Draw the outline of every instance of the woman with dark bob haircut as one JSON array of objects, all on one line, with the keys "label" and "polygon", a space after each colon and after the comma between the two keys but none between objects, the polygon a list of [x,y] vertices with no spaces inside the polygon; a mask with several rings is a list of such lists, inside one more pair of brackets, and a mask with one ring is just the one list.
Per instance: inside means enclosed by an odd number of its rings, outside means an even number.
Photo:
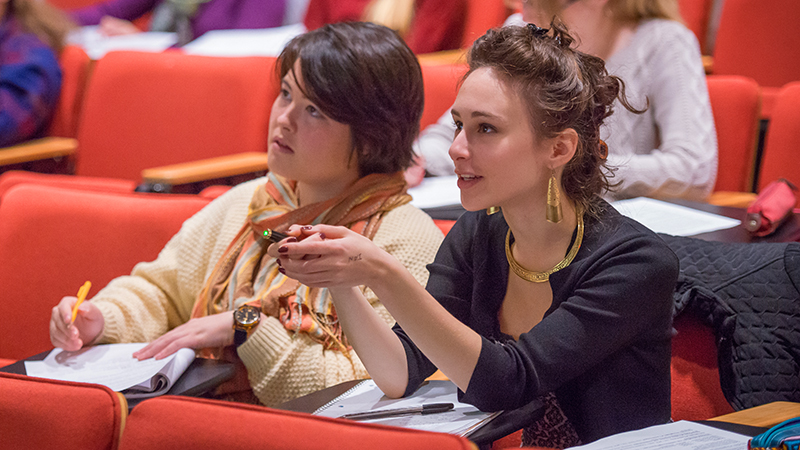
[{"label": "woman with dark bob haircut", "polygon": [[[437,367],[459,387],[461,400],[486,411],[511,410],[537,400],[546,403],[545,418],[524,424],[523,444],[562,448],[670,420],[670,355],[672,296],[678,273],[678,259],[660,238],[640,224],[621,215],[599,196],[607,186],[604,169],[608,149],[597,135],[616,98],[627,108],[622,81],[606,72],[602,59],[577,51],[564,26],[554,22],[549,30],[534,26],[497,28],[476,41],[469,53],[469,68],[451,112],[458,131],[449,152],[456,168],[463,206],[468,210],[447,235],[430,269],[428,285],[423,290],[401,263],[368,240],[346,228],[321,225],[305,228],[290,226],[289,233],[301,239],[271,246],[285,273],[309,286],[326,287],[333,297],[343,329],[375,381],[388,397],[410,396]],[[392,330],[384,325],[361,293],[362,284],[374,291],[398,323]]]},{"label": "woman with dark bob haircut", "polygon": [[[65,297],[53,310],[50,326],[52,344],[70,351],[98,343],[123,342],[151,342],[133,355],[141,359],[162,358],[185,346],[240,363],[239,376],[219,388],[216,395],[234,400],[255,401],[271,406],[344,381],[369,376],[339,324],[337,313],[327,289],[308,286],[284,275],[276,258],[267,254],[269,230],[284,231],[292,224],[325,224],[342,226],[364,237],[401,263],[422,288],[428,277],[424,266],[432,261],[443,236],[428,215],[410,205],[402,172],[412,156],[411,144],[418,130],[423,98],[421,71],[414,55],[395,33],[387,28],[367,23],[345,23],[326,26],[292,40],[277,60],[282,90],[272,106],[269,128],[269,175],[233,188],[187,221],[154,261],[138,264],[131,275],[115,279],[89,302],[84,302],[73,325],[69,313],[77,298]],[[395,322],[374,293],[364,288],[364,297],[379,319],[389,326]]]}]

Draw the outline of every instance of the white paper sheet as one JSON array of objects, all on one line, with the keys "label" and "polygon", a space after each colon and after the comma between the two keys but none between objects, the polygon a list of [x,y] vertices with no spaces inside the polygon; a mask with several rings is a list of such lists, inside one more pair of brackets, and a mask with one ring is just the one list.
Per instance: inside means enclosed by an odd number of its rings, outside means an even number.
[{"label": "white paper sheet", "polygon": [[424,178],[421,184],[407,191],[413,198],[411,204],[421,209],[456,205],[460,205],[460,190],[457,185],[457,176],[430,177]]},{"label": "white paper sheet", "polygon": [[454,409],[448,412],[423,415],[418,414],[398,417],[359,421],[401,427],[463,435],[472,431],[479,425],[484,424],[500,413],[483,413],[471,405],[458,402],[456,386],[451,381],[443,380],[429,381],[410,397],[395,399],[387,398],[372,380],[365,380],[349,391],[313,413],[317,415],[336,418],[346,414],[368,411],[412,407],[435,403],[454,403]]},{"label": "white paper sheet", "polygon": [[177,33],[161,32],[145,32],[128,35],[114,36],[106,36],[100,33],[98,26],[85,26],[69,34],[67,38],[68,43],[82,47],[93,61],[100,59],[108,52],[119,50],[128,50],[148,52],[161,52],[169,48],[177,43]]},{"label": "white paper sheet", "polygon": [[747,448],[747,443],[750,438],[747,436],[688,421],[679,421],[673,423],[649,427],[644,429],[613,435],[583,446],[571,447],[570,450],[708,450],[742,450]]},{"label": "white paper sheet", "polygon": [[306,30],[303,24],[296,24],[279,27],[264,29],[230,30],[214,30],[207,32],[193,41],[181,47],[182,51],[189,54],[212,56],[238,57],[247,56],[278,56],[289,41],[296,36],[305,32]]},{"label": "white paper sheet", "polygon": [[730,218],[662,201],[642,197],[632,199],[616,201],[611,204],[622,214],[630,217],[656,232],[679,236],[690,236],[713,231],[730,228],[741,224],[740,220]]},{"label": "white paper sheet", "polygon": [[[133,343],[90,346],[75,352],[68,352],[56,348],[42,361],[24,361],[27,375],[37,377],[67,381],[92,383],[104,385],[115,391],[120,391],[149,380],[160,371],[178,355],[179,362],[173,370],[179,370],[177,377],[184,371],[195,357],[194,351],[190,349],[182,349],[166,358],[157,361],[153,358],[141,362],[131,355],[148,344],[145,343]],[[173,383],[177,378],[173,372],[171,379]]]}]

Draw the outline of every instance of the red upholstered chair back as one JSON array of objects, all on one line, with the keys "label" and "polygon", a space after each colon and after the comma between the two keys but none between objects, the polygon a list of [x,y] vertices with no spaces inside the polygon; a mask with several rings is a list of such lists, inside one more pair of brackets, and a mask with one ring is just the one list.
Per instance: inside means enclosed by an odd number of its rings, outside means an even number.
[{"label": "red upholstered chair back", "polygon": [[770,119],[778,89],[787,83],[800,79],[800,27],[797,23],[797,19],[800,15],[800,3],[796,0],[725,0],[715,41],[713,70],[714,74],[736,74],[753,78],[762,88],[762,117]]},{"label": "red upholstered chair back", "polygon": [[436,219],[435,218],[434,222],[437,226],[445,236],[455,224],[456,220]]},{"label": "red upholstered chair back", "polygon": [[251,450],[256,448],[266,450],[308,450],[315,449],[338,450],[374,450],[455,449],[466,450],[476,448],[466,439],[453,435],[382,426],[321,417],[300,413],[272,409],[259,406],[187,397],[164,396],[144,401],[135,407],[129,416],[119,450],[157,450],[171,448],[201,448],[205,450]]},{"label": "red upholstered chair back", "polygon": [[8,171],[0,175],[0,202],[5,193],[11,188],[20,184],[33,184],[103,192],[116,192],[123,193],[125,192],[132,193],[136,187],[136,183],[130,180],[108,178],[86,177],[69,175],[51,174],[45,174],[33,172],[21,171]]},{"label": "red upholstered chair back", "polygon": [[155,259],[161,249],[178,230],[184,221],[208,203],[210,199],[183,195],[94,192],[28,184],[21,184],[7,191],[0,202],[0,288],[3,313],[0,317],[0,358],[22,359],[52,348],[48,327],[52,308],[63,296],[76,295],[78,289],[87,279],[93,283],[89,298],[115,277],[129,274],[136,263]]},{"label": "red upholstered chair back", "polygon": [[462,44],[462,48],[469,48],[477,38],[485,34],[487,30],[496,27],[501,26],[511,12],[505,5],[503,0],[467,0],[467,10],[465,26]]},{"label": "red upholstered chair back", "polygon": [[452,107],[458,92],[459,83],[468,68],[465,64],[431,64],[422,64],[422,71],[424,87],[424,108],[421,120],[421,131],[429,125],[434,123],[447,111]]},{"label": "red upholstered chair back", "polygon": [[800,188],[800,81],[786,85],[780,92],[777,98],[767,132],[758,181],[759,191],[769,183],[780,178],[786,178]]},{"label": "red upholstered chair back", "polygon": [[720,383],[715,340],[712,330],[691,314],[684,314],[677,317],[673,325],[677,332],[672,341],[671,376],[672,391],[671,395],[673,420],[704,420],[734,411],[723,395]]},{"label": "red upholstered chair back", "polygon": [[127,403],[121,395],[104,386],[33,378],[14,374],[0,373],[0,447],[7,450],[112,450],[117,448],[127,413]]},{"label": "red upholstered chair back", "polygon": [[212,200],[222,195],[231,189],[231,186],[221,185],[213,185],[203,189],[198,195],[207,198],[212,199]]},{"label": "red upholstered chair back", "polygon": [[737,74],[753,78],[762,86],[779,87],[791,81],[800,80],[800,27],[797,23],[797,19],[800,15],[800,2],[793,0],[725,0],[716,38],[714,52],[714,74]]},{"label": "red upholstered chair back", "polygon": [[62,85],[59,99],[47,133],[51,136],[66,137],[75,137],[85,88],[90,70],[90,59],[84,50],[77,46],[66,46],[59,57],[59,63],[62,70]]},{"label": "red upholstered chair back", "polygon": [[678,0],[679,11],[686,25],[696,36],[702,49],[704,49],[706,40],[711,8],[713,0]]},{"label": "red upholstered chair back", "polygon": [[47,0],[50,4],[57,8],[64,10],[72,10],[99,3],[104,0]]},{"label": "red upholstered chair back", "polygon": [[268,121],[272,103],[278,92],[279,84],[274,71],[274,58],[264,57],[231,58],[188,55],[177,52],[150,53],[136,52],[110,52],[96,63],[86,94],[78,134],[79,144],[76,173],[80,175],[123,178],[139,182],[142,169],[243,152],[265,151],[267,147]]},{"label": "red upholstered chair back", "polygon": [[718,170],[714,191],[723,191],[751,192],[754,173],[754,166],[760,108],[759,88],[756,82],[748,77],[711,75],[706,78],[716,129],[718,145]]}]

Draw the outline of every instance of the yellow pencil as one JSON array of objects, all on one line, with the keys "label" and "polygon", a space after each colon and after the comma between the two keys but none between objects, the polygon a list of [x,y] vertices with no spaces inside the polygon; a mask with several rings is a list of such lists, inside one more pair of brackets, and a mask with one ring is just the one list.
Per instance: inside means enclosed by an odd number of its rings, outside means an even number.
[{"label": "yellow pencil", "polygon": [[78,292],[77,297],[77,301],[74,306],[72,312],[72,316],[71,323],[74,322],[77,316],[78,308],[85,299],[91,286],[91,281],[86,281],[81,287]]}]

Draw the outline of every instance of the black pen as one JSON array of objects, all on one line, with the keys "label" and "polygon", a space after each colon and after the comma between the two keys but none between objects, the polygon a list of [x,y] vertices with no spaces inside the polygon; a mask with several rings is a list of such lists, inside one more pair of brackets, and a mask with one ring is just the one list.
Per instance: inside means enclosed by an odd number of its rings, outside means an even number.
[{"label": "black pen", "polygon": [[435,403],[433,404],[427,404],[420,406],[414,407],[380,410],[348,414],[338,417],[353,420],[364,420],[377,419],[418,414],[429,414],[446,412],[452,410],[455,406],[451,403]]},{"label": "black pen", "polygon": [[270,229],[267,229],[263,232],[264,238],[274,243],[277,243],[284,239],[290,236]]}]

